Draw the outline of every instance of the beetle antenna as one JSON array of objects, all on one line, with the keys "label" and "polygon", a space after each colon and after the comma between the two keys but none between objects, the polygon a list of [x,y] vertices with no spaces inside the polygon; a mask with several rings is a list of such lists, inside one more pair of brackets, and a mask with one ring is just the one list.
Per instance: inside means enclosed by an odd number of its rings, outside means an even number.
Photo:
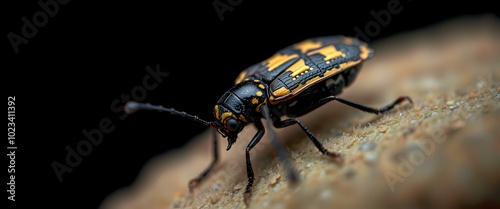
[{"label": "beetle antenna", "polygon": [[181,111],[176,110],[172,108],[167,108],[160,105],[153,105],[149,103],[140,103],[132,101],[130,101],[125,104],[124,110],[127,114],[131,114],[139,110],[155,110],[161,112],[167,112],[174,115],[178,115],[182,117],[188,118],[192,120],[214,128],[215,128],[214,124],[201,119],[197,116],[188,114],[188,113]]}]

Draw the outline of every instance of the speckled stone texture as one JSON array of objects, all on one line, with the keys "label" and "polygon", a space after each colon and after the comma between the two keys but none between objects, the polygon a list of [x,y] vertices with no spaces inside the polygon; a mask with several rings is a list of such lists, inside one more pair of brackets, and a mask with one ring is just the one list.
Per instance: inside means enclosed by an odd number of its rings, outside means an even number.
[{"label": "speckled stone texture", "polygon": [[[286,173],[278,161],[267,135],[251,152],[256,179],[248,208],[425,208],[500,208],[500,22],[497,17],[487,16],[461,18],[416,31],[400,34],[372,44],[375,51],[375,57],[366,62],[356,81],[341,94],[343,98],[370,106],[380,107],[403,95],[409,95],[414,101],[413,106],[405,102],[387,114],[379,116],[365,113],[338,103],[332,102],[299,119],[316,134],[327,149],[345,154],[345,162],[341,166],[320,154],[304,133],[297,127],[275,130],[286,145],[289,156],[299,173],[301,180],[295,187],[290,185]],[[104,209],[171,208],[245,208],[242,195],[246,182],[245,160],[244,149],[256,130],[248,126],[240,135],[230,152],[225,152],[226,141],[220,139],[221,160],[207,179],[191,195],[188,190],[188,181],[204,169],[211,160],[209,131],[199,135],[186,147],[157,157],[147,164],[135,184],[112,193],[100,207]]]}]

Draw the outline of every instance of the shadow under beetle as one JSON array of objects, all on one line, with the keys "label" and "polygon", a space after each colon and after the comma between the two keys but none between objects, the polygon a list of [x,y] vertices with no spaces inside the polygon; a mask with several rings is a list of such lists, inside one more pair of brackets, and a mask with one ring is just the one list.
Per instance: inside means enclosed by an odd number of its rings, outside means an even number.
[{"label": "shadow under beetle", "polygon": [[[392,109],[396,105],[406,100],[412,103],[410,97],[402,96],[391,103],[379,109],[365,106],[335,96],[341,93],[343,88],[348,86],[354,81],[363,62],[373,56],[373,50],[365,43],[355,38],[340,36],[328,36],[309,39],[282,49],[268,59],[249,67],[240,73],[233,87],[223,94],[214,107],[214,120],[210,122],[184,112],[161,106],[144,103],[130,102],[125,106],[125,111],[130,114],[138,110],[156,110],[181,116],[203,124],[217,130],[223,137],[227,138],[227,151],[236,142],[238,133],[247,125],[252,124],[257,128],[257,132],[250,141],[246,148],[246,167],[248,182],[243,194],[245,204],[247,204],[252,192],[252,187],[255,179],[250,159],[250,151],[261,139],[266,129],[270,131],[270,137],[281,162],[290,165],[284,148],[272,130],[271,125],[277,128],[283,128],[297,123],[322,154],[342,162],[342,155],[327,150],[308,128],[296,118],[308,113],[325,104],[334,100],[362,111],[377,114],[384,113]],[[189,182],[189,188],[191,192],[212,169],[218,160],[218,149],[216,136],[214,131],[213,142],[213,159],[210,165],[198,176]],[[291,182],[297,182],[298,177],[293,166],[286,166],[287,171]],[[286,116],[290,119],[281,120],[281,116]],[[265,124],[261,122],[264,117]]]}]

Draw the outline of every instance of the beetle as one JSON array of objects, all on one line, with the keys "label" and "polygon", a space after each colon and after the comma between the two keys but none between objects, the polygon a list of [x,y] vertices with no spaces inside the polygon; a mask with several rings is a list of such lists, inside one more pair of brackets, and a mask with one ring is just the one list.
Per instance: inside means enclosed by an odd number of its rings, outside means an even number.
[{"label": "beetle", "polygon": [[[262,138],[266,129],[270,132],[270,138],[281,162],[289,165],[284,147],[278,140],[271,127],[282,128],[297,124],[309,138],[321,153],[342,163],[342,155],[328,150],[322,144],[306,126],[296,118],[306,114],[331,101],[336,101],[368,113],[379,114],[389,111],[396,105],[404,101],[413,103],[409,96],[401,96],[391,103],[381,108],[374,108],[352,102],[336,96],[342,92],[343,88],[353,83],[364,61],[373,57],[374,51],[365,43],[356,38],[339,35],[311,38],[287,47],[279,51],[269,58],[251,66],[241,72],[235,81],[235,85],[222,95],[215,105],[213,110],[214,120],[208,121],[187,113],[173,109],[147,103],[128,102],[125,107],[125,111],[130,114],[138,110],[155,110],[185,117],[214,129],[228,141],[226,151],[230,150],[238,135],[246,125],[252,124],[256,127],[257,131],[246,147],[246,168],[248,181],[243,194],[244,202],[247,203],[252,193],[252,187],[255,180],[250,158],[250,151]],[[213,143],[213,158],[209,166],[199,175],[188,183],[191,192],[212,169],[218,160],[218,143],[214,130]],[[298,178],[293,166],[286,166],[287,171],[291,182],[296,182]],[[288,118],[282,120],[284,116]]]}]

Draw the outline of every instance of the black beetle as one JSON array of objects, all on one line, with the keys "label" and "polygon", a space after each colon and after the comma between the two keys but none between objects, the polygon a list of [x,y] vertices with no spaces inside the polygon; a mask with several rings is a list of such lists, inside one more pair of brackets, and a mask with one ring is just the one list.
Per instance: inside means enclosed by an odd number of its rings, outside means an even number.
[{"label": "black beetle", "polygon": [[[335,159],[342,160],[341,154],[328,151],[313,134],[297,118],[331,101],[337,101],[363,111],[376,114],[384,113],[390,110],[397,104],[406,100],[412,103],[411,99],[406,96],[401,96],[391,103],[379,109],[365,106],[335,96],[341,93],[343,88],[351,84],[355,79],[363,62],[373,56],[373,50],[365,43],[357,39],[343,36],[331,36],[329,37],[319,37],[306,40],[283,49],[268,59],[249,67],[240,73],[233,87],[223,94],[214,107],[214,120],[210,122],[189,114],[170,108],[145,103],[129,102],[125,107],[126,113],[131,113],[141,109],[162,111],[188,118],[217,130],[228,141],[227,150],[236,142],[238,133],[248,124],[252,124],[257,128],[257,132],[246,147],[246,164],[248,181],[244,194],[245,204],[248,201],[254,181],[254,175],[250,159],[250,151],[261,139],[265,132],[266,128],[270,131],[272,143],[276,149],[280,160],[288,164],[284,148],[271,129],[271,124],[277,128],[283,128],[295,124],[299,125],[321,153]],[[214,148],[214,156],[210,165],[200,175],[189,182],[190,192],[209,173],[218,160],[217,140],[215,134],[213,138]],[[296,182],[298,178],[293,166],[287,166],[288,171],[291,182]],[[290,118],[282,120],[282,116],[286,116]],[[260,119],[265,118],[265,125]]]}]

